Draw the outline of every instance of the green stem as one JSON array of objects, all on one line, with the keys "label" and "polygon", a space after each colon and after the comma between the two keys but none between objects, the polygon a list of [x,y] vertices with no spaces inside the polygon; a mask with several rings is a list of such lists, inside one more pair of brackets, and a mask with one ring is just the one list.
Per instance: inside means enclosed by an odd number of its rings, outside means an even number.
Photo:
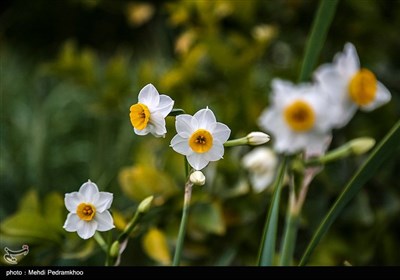
[{"label": "green stem", "polygon": [[177,266],[181,263],[180,262],[183,246],[187,223],[191,197],[192,189],[193,184],[188,180],[188,181],[185,186],[185,190],[184,199],[183,209],[181,221],[178,235],[174,258],[173,259],[173,266]]},{"label": "green stem", "polygon": [[247,137],[244,137],[240,138],[227,141],[223,144],[225,148],[226,147],[230,147],[242,145],[246,145],[248,144],[248,140]]},{"label": "green stem", "polygon": [[342,146],[338,148],[333,150],[332,150],[326,154],[320,157],[316,158],[312,158],[306,161],[305,160],[305,165],[308,166],[322,165],[330,162],[335,161],[348,156],[352,153],[351,152],[347,146]]},{"label": "green stem", "polygon": [[299,265],[306,265],[315,248],[346,205],[359,191],[364,185],[375,173],[387,158],[396,154],[396,148],[399,152],[400,134],[400,120],[395,123],[393,127],[379,144],[371,153],[364,163],[353,176],[322,221],[308,245],[303,255]]},{"label": "green stem", "polygon": [[107,246],[108,248],[107,244],[101,235],[98,231],[96,231],[94,237],[95,240],[99,245],[103,251],[107,253]]},{"label": "green stem", "polygon": [[186,157],[184,157],[184,161],[185,173],[185,178],[188,179],[189,175],[190,166],[188,162]]},{"label": "green stem", "polygon": [[126,238],[128,238],[129,235],[137,224],[139,220],[143,213],[139,211],[136,211],[133,217],[125,229],[119,236],[117,240],[120,244],[124,242]]},{"label": "green stem", "polygon": [[109,247],[102,236],[98,231],[96,231],[94,237],[94,238],[101,248],[106,254],[105,266],[109,266],[110,262],[109,251]]},{"label": "green stem", "polygon": [[110,232],[109,230],[108,235],[107,241],[108,239],[107,246],[107,252],[106,257],[105,266],[110,266],[113,258],[111,257],[110,252],[110,251],[112,240],[111,230]]},{"label": "green stem", "polygon": [[310,76],[314,68],[325,40],[329,27],[334,17],[334,16],[338,2],[338,0],[321,0],[319,7],[314,20],[311,33],[308,39],[305,53],[304,58],[299,77],[299,82],[307,80]]},{"label": "green stem", "polygon": [[262,241],[261,241],[258,259],[258,266],[268,266],[272,265],[275,251],[278,218],[280,197],[281,191],[287,163],[287,159],[288,158],[284,157],[281,163],[276,180],[274,186],[274,191],[270,206],[268,212],[263,232]]}]

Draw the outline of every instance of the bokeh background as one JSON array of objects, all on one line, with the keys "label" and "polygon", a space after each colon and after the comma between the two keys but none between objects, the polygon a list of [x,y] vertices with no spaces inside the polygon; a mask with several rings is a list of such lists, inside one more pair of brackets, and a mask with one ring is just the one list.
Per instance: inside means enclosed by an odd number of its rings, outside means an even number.
[{"label": "bokeh background", "polygon": [[[105,256],[93,240],[82,241],[75,233],[66,233],[62,227],[67,214],[63,201],[64,193],[75,191],[89,178],[99,185],[100,190],[114,192],[114,201],[111,208],[117,228],[103,236],[110,238],[115,237],[127,223],[141,200],[150,195],[156,195],[153,207],[133,233],[122,258],[122,265],[169,265],[173,254],[181,215],[184,179],[183,158],[168,146],[175,133],[174,118],[167,118],[168,133],[165,139],[135,136],[129,120],[129,107],[137,101],[137,94],[144,85],[151,83],[175,100],[175,106],[191,114],[207,106],[213,110],[218,120],[231,127],[233,139],[258,129],[257,118],[268,103],[271,79],[278,77],[296,82],[309,32],[318,3],[310,0],[122,1],[100,0],[2,1],[0,19],[0,89],[1,93],[0,192],[0,245],[19,250],[24,243],[30,246],[30,253],[20,261],[20,265],[103,265]],[[253,190],[246,171],[241,165],[241,158],[252,148],[237,147],[226,150],[224,160],[210,164],[205,170],[207,184],[194,190],[182,260],[183,265],[255,265],[264,222],[271,194],[269,189],[258,194]],[[336,52],[340,52],[347,41],[356,45],[362,66],[372,70],[393,94],[391,102],[370,113],[359,112],[344,129],[335,130],[331,148],[337,147],[356,137],[368,136],[380,141],[400,116],[400,1],[360,0],[340,1],[318,63],[330,62]],[[344,210],[312,256],[310,265],[400,265],[400,218],[399,148]],[[346,183],[366,157],[343,159],[326,166],[312,183],[302,216],[295,253],[295,262],[301,256],[315,229]],[[286,208],[287,189],[283,189],[278,235],[280,239]]]}]

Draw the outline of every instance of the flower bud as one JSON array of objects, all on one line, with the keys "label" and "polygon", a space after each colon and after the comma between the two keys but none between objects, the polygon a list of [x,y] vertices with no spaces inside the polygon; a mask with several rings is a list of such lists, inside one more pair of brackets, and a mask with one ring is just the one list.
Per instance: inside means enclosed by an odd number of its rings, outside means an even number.
[{"label": "flower bud", "polygon": [[150,196],[148,197],[141,201],[141,202],[138,207],[138,212],[140,213],[144,213],[148,212],[151,206],[151,204],[153,200],[154,197],[152,196]]},{"label": "flower bud", "polygon": [[119,241],[117,239],[116,242],[115,240],[111,246],[110,251],[110,256],[114,258],[115,258],[119,255],[120,245]]},{"label": "flower bud", "polygon": [[201,186],[205,184],[205,181],[206,179],[204,175],[201,171],[194,171],[190,176],[189,180],[191,180],[189,181],[195,185],[200,186]]},{"label": "flower bud", "polygon": [[261,145],[268,142],[270,140],[270,136],[268,134],[261,132],[250,132],[246,137],[249,145]]},{"label": "flower bud", "polygon": [[360,137],[362,138],[357,138],[352,140],[348,143],[353,154],[358,155],[359,155],[363,154],[367,152],[374,146],[376,141],[372,138],[368,137]]}]

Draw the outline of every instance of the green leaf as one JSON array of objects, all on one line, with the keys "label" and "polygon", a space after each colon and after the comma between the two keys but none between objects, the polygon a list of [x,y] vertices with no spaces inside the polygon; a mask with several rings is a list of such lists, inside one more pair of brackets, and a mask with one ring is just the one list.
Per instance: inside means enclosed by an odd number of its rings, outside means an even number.
[{"label": "green leaf", "polygon": [[44,209],[44,217],[48,223],[54,226],[55,227],[62,227],[64,222],[65,217],[63,216],[65,207],[64,206],[64,201],[62,197],[59,193],[54,192],[47,195],[44,200],[43,211]]},{"label": "green leaf", "polygon": [[[52,193],[46,196],[43,208],[40,205],[38,195],[36,191],[32,190],[26,193],[21,199],[19,209],[16,213],[8,217],[1,222],[0,227],[1,237],[11,241],[17,241],[35,243],[43,243],[50,242],[61,243],[61,238],[63,231],[62,227],[63,223],[63,216],[64,203],[62,197],[57,193]],[[44,214],[41,213],[43,209]]]},{"label": "green leaf", "polygon": [[191,210],[191,214],[189,220],[190,225],[196,228],[198,228],[208,233],[211,233],[219,235],[223,235],[226,230],[225,222],[223,218],[222,208],[219,202],[215,202],[211,203],[207,202],[205,203],[201,203],[193,205]]},{"label": "green leaf", "polygon": [[19,211],[24,212],[34,212],[39,213],[39,200],[37,192],[34,190],[30,190],[22,197],[19,203]]},{"label": "green leaf", "polygon": [[177,191],[177,189],[172,179],[168,174],[157,169],[151,166],[139,165],[134,165],[136,166],[123,168],[119,174],[119,181],[123,192],[130,198],[137,201],[140,201],[152,195],[156,197],[154,202],[158,205],[162,204],[165,200]]},{"label": "green leaf", "polygon": [[4,220],[0,225],[0,230],[2,235],[15,237],[19,237],[22,239],[33,239],[39,242],[52,242],[61,243],[61,228],[56,228],[46,221],[47,220],[37,213],[31,212],[19,212]]},{"label": "green leaf", "polygon": [[282,242],[280,258],[280,265],[283,266],[287,266],[292,265],[293,254],[294,252],[296,240],[299,221],[299,219],[297,215],[290,212],[289,208],[288,207],[288,212],[286,216],[286,222],[285,226],[284,235]]},{"label": "green leaf", "polygon": [[309,244],[300,261],[300,265],[306,265],[315,248],[326,233],[332,224],[349,201],[358,193],[365,183],[369,180],[388,157],[395,154],[394,150],[399,149],[400,137],[400,119],[393,127],[379,144],[371,153],[362,166],[358,170],[350,180],[343,191],[337,199],[319,226]]},{"label": "green leaf", "polygon": [[314,68],[325,40],[329,27],[334,17],[338,0],[321,0],[316,16],[315,16],[310,36],[308,39],[306,49],[302,66],[301,71],[299,77],[299,82],[307,80],[310,76]]},{"label": "green leaf", "polygon": [[284,157],[281,163],[278,173],[277,177],[274,184],[274,191],[267,217],[263,233],[260,249],[258,263],[259,266],[265,266],[272,265],[273,260],[275,251],[278,219],[280,196],[287,163],[286,157]]}]

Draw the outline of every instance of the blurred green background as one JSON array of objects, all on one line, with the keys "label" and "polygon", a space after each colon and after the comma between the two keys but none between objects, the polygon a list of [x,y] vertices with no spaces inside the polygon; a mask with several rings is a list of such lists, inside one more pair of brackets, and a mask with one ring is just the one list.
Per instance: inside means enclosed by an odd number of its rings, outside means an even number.
[{"label": "blurred green background", "polygon": [[[191,114],[209,105],[219,120],[232,129],[231,139],[244,136],[250,131],[259,130],[256,121],[261,112],[268,104],[271,78],[278,77],[296,82],[307,38],[318,2],[301,0],[131,1],[94,0],[32,1],[2,1],[0,19],[0,89],[1,93],[0,160],[0,245],[19,250],[24,243],[30,246],[30,253],[20,261],[20,265],[103,265],[105,256],[93,240],[83,241],[74,233],[68,233],[62,229],[67,213],[63,200],[65,193],[75,191],[90,178],[101,190],[115,193],[111,209],[117,229],[103,235],[107,238],[115,237],[130,219],[139,202],[148,195],[156,195],[154,206],[134,232],[122,257],[121,265],[169,265],[173,254],[181,215],[184,179],[183,158],[168,146],[175,133],[173,117],[167,119],[166,139],[135,135],[129,119],[129,107],[137,101],[137,94],[144,85],[151,83],[161,92],[175,99],[175,106]],[[182,260],[183,265],[255,265],[264,222],[271,194],[269,190],[259,193],[254,192],[240,161],[251,150],[248,146],[226,149],[224,160],[209,165],[204,171],[207,178],[207,184],[194,190]],[[331,149],[356,137],[369,136],[380,141],[400,116],[400,1],[348,0],[340,2],[318,63],[332,62],[334,54],[342,50],[345,42],[352,42],[357,48],[362,66],[371,69],[392,93],[392,101],[371,113],[358,112],[346,128],[335,130]],[[400,216],[399,149],[395,149],[393,155],[373,177],[339,217],[312,257],[310,265],[343,265],[345,261],[353,265],[400,265]],[[312,183],[302,216],[295,254],[296,261],[300,257],[318,224],[346,183],[365,157],[344,159],[326,166]],[[283,189],[278,239],[282,231],[288,189]]]}]

